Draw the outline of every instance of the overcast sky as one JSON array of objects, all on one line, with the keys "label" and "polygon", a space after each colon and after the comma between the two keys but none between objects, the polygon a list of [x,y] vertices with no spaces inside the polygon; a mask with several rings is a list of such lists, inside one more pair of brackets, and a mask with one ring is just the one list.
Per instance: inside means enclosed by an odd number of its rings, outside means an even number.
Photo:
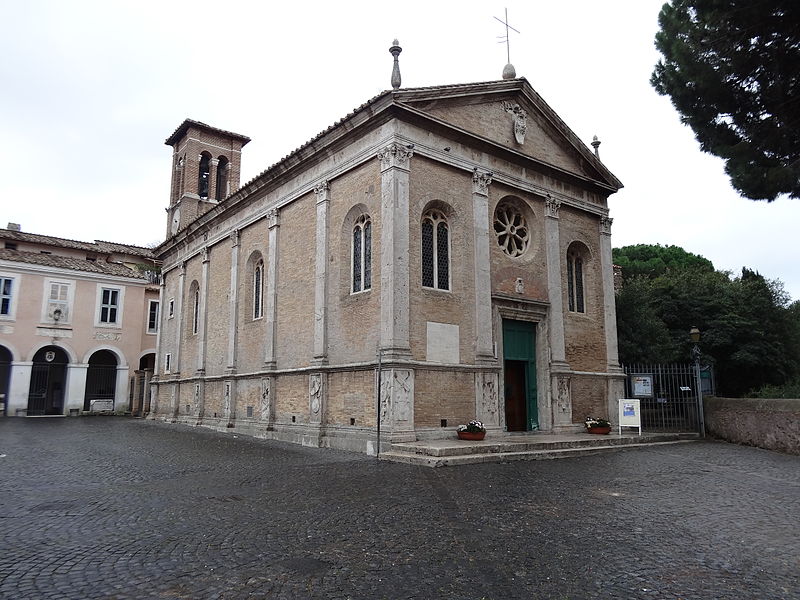
[{"label": "overcast sky", "polygon": [[800,299],[800,264],[796,241],[800,201],[781,199],[769,204],[744,200],[730,186],[720,159],[701,153],[691,131],[682,125],[668,98],[657,96],[648,81],[658,55],[653,45],[661,0],[573,0],[569,2],[492,1],[296,2],[113,1],[0,0],[0,144],[2,223],[19,222],[25,231],[83,240],[101,239],[149,246],[164,239],[172,150],[163,142],[186,117],[252,137],[243,154],[243,184],[374,95],[389,88],[392,60],[387,48],[396,36],[404,50],[400,57],[403,87],[499,80],[506,60],[506,48],[496,40],[505,30],[496,20],[507,6],[510,24],[521,32],[511,34],[511,62],[584,142],[599,136],[601,158],[626,186],[610,199],[614,246],[642,243],[674,244],[711,259],[717,268],[739,272],[744,265],[783,282],[793,299]]}]

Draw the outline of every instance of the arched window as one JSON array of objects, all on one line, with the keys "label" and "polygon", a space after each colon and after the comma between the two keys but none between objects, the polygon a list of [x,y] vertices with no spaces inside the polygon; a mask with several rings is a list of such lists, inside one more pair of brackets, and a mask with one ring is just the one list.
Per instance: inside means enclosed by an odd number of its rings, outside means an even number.
[{"label": "arched window", "polygon": [[422,286],[449,291],[449,229],[445,215],[441,211],[433,209],[425,213],[422,220]]},{"label": "arched window", "polygon": [[371,221],[369,215],[363,214],[357,220],[353,229],[352,248],[352,292],[354,293],[371,289],[371,280],[372,276],[371,261]]},{"label": "arched window", "polygon": [[263,281],[264,265],[262,260],[259,260],[256,264],[253,271],[253,320],[263,318]]},{"label": "arched window", "polygon": [[219,201],[223,200],[228,194],[228,176],[230,164],[227,158],[220,156],[217,168],[216,183],[216,188],[215,199]]},{"label": "arched window", "polygon": [[200,160],[198,178],[198,195],[204,199],[208,198],[210,171],[210,163],[211,157],[208,152],[204,152],[199,156]]},{"label": "arched window", "polygon": [[193,305],[192,328],[192,333],[197,335],[198,331],[200,313],[200,302],[199,287],[193,286]]},{"label": "arched window", "polygon": [[570,245],[567,254],[567,276],[568,298],[568,309],[570,312],[585,313],[584,275],[585,255],[578,243]]}]

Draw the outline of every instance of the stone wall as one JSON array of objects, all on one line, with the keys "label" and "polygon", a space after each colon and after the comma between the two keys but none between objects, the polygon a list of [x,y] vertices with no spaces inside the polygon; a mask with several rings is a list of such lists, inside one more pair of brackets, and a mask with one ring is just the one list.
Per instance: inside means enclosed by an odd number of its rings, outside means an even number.
[{"label": "stone wall", "polygon": [[800,399],[734,399],[713,397],[704,399],[705,426],[708,433],[727,441],[791,454],[800,455]]}]

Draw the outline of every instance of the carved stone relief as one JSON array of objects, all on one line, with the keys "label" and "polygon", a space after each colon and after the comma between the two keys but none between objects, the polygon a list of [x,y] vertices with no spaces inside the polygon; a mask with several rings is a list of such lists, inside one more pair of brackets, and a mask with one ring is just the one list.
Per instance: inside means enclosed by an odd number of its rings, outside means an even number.
[{"label": "carved stone relief", "polygon": [[521,108],[519,104],[503,101],[503,108],[513,116],[514,124],[514,133],[515,139],[518,144],[523,144],[527,128],[527,112]]},{"label": "carved stone relief", "polygon": [[260,409],[260,417],[262,421],[268,421],[270,417],[272,400],[271,395],[271,378],[265,378],[261,380]]},{"label": "carved stone relief", "polygon": [[485,196],[488,196],[488,190],[493,178],[493,173],[491,172],[480,173],[477,167],[473,171],[473,194],[477,194]]},{"label": "carved stone relief", "polygon": [[227,419],[231,413],[231,382],[224,382],[224,414]]},{"label": "carved stone relief", "polygon": [[412,420],[413,408],[412,400],[413,390],[413,374],[411,370],[405,369],[393,369],[382,372],[381,383],[381,422],[390,425],[402,422],[407,423]]},{"label": "carved stone relief", "polygon": [[277,208],[274,208],[267,211],[266,216],[268,227],[271,229],[279,225],[279,213]]},{"label": "carved stone relief", "polygon": [[329,182],[326,180],[314,187],[314,192],[317,197],[317,203],[323,202],[328,200]]},{"label": "carved stone relief", "polygon": [[381,164],[381,170],[385,170],[394,167],[405,169],[409,169],[410,163],[410,159],[413,155],[413,150],[407,147],[393,142],[382,150],[378,152],[377,156]]},{"label": "carved stone relief", "polygon": [[570,382],[569,377],[557,377],[557,410],[562,414],[571,414]]},{"label": "carved stone relief", "polygon": [[486,425],[498,425],[498,413],[499,409],[498,398],[498,394],[497,375],[493,373],[483,373],[478,375],[480,387],[479,391],[480,397],[479,415],[481,419]]},{"label": "carved stone relief", "polygon": [[545,216],[553,218],[559,218],[559,209],[561,205],[561,201],[557,199],[552,197],[548,193],[548,195],[545,201]]},{"label": "carved stone relief", "polygon": [[322,375],[318,373],[310,375],[309,380],[309,408],[313,416],[319,415],[321,409],[322,397]]}]

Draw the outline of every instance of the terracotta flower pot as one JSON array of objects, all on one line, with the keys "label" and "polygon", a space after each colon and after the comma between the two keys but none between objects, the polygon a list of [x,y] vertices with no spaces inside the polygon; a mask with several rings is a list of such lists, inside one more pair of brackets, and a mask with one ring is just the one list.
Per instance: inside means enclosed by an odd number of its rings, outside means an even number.
[{"label": "terracotta flower pot", "polygon": [[479,441],[485,439],[486,432],[475,432],[457,431],[458,438],[462,440]]},{"label": "terracotta flower pot", "polygon": [[587,432],[591,434],[609,434],[611,430],[611,429],[610,425],[606,427],[595,427],[587,428]]}]

